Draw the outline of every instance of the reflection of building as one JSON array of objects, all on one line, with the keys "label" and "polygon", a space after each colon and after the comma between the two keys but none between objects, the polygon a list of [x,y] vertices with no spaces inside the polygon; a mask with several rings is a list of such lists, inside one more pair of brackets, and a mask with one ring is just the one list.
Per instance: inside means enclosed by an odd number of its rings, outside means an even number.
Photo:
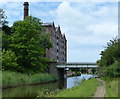
[{"label": "reflection of building", "polygon": [[[58,62],[66,62],[67,60],[67,41],[65,35],[62,35],[60,27],[61,26],[55,27],[54,22],[52,23],[45,23],[41,24],[45,27],[46,31],[46,33],[50,33],[51,35],[51,40],[53,44],[53,47],[49,49],[46,49],[46,57],[52,60],[54,60]],[[28,6],[29,6],[28,2],[24,2],[24,19],[27,15],[28,17],[28,10],[29,10]]]}]

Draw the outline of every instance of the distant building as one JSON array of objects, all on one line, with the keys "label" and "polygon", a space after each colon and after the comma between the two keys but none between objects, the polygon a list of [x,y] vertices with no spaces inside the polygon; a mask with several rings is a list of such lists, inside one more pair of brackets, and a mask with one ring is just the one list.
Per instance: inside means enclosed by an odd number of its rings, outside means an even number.
[{"label": "distant building", "polygon": [[[45,27],[46,30],[45,31],[46,33],[50,33],[51,34],[51,38],[50,39],[53,44],[53,47],[49,49],[46,49],[46,56],[47,58],[57,62],[67,62],[67,41],[65,35],[61,33],[61,31],[60,26],[56,27],[55,28],[54,22],[50,23],[45,23],[41,24]],[[29,6],[28,2],[24,2],[24,17],[25,19],[27,15],[28,17],[28,10],[29,10],[28,6]]]}]

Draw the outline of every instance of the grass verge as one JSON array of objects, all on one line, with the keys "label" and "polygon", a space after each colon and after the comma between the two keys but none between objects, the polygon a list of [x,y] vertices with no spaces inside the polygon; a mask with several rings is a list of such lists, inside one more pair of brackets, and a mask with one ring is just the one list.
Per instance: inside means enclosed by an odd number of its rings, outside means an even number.
[{"label": "grass verge", "polygon": [[67,89],[61,90],[57,92],[53,95],[50,96],[53,97],[92,97],[94,94],[98,85],[98,81],[94,78],[92,78],[88,80],[84,80],[83,82],[76,86],[69,89]]},{"label": "grass verge", "polygon": [[118,97],[118,80],[120,80],[120,79],[116,78],[116,79],[102,78],[106,83],[106,97]]},{"label": "grass verge", "polygon": [[17,72],[7,71],[3,71],[2,74],[2,88],[15,87],[13,86],[27,85],[33,84],[44,83],[50,82],[58,80],[58,79],[55,75],[49,74],[45,73],[47,74],[41,74],[43,73],[39,74],[41,73],[35,74],[34,74],[30,76],[26,74],[22,74]]}]

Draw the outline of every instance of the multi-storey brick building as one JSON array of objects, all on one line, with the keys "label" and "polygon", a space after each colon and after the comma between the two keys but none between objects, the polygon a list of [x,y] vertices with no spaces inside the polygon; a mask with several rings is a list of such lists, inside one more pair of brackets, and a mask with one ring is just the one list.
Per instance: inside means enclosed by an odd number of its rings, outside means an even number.
[{"label": "multi-storey brick building", "polygon": [[43,25],[45,28],[47,33],[51,33],[51,40],[53,44],[53,47],[48,50],[47,48],[46,53],[46,57],[50,59],[56,60],[58,62],[66,62],[67,60],[67,41],[65,35],[62,35],[60,27],[61,26],[55,27],[54,22],[52,23],[43,23]]},{"label": "multi-storey brick building", "polygon": [[[46,33],[50,33],[51,35],[50,39],[53,44],[53,47],[49,49],[46,49],[46,57],[49,59],[53,60],[57,62],[67,62],[67,41],[65,35],[61,33],[61,31],[60,26],[56,27],[55,28],[54,22],[50,23],[45,23],[41,24],[45,27],[45,31]],[[28,17],[28,9],[29,11],[28,6],[29,6],[28,2],[25,2],[24,5],[24,17],[25,19],[27,15]]]}]

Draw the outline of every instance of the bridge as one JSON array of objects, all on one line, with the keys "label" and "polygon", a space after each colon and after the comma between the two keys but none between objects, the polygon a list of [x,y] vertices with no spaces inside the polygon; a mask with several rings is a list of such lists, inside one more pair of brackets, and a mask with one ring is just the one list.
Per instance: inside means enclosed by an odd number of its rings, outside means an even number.
[{"label": "bridge", "polygon": [[67,70],[70,69],[75,70],[79,70],[80,72],[80,69],[85,68],[86,69],[90,69],[97,70],[98,68],[98,67],[97,63],[61,63],[53,62],[49,62],[50,68],[49,66],[49,71],[50,73],[58,76],[60,80],[59,82],[61,82],[61,86],[59,87],[63,88],[66,84]]},{"label": "bridge", "polygon": [[82,68],[91,69],[89,68],[93,69],[97,69],[98,67],[97,63],[61,63],[53,62],[49,62],[49,67],[50,65],[49,69],[49,73],[56,75],[60,74],[60,71],[62,71],[63,74],[64,72],[63,71],[70,69],[73,69],[76,70],[74,69],[79,70]]},{"label": "bridge", "polygon": [[89,68],[89,71],[91,68],[91,72],[94,74],[98,69],[98,67],[97,63],[57,63],[57,67],[56,65],[58,72],[60,78],[64,78],[64,76],[65,76],[67,71],[70,69],[76,71],[81,71],[82,69],[86,69],[86,72],[83,73],[87,73]]},{"label": "bridge", "polygon": [[97,63],[58,63],[57,66],[57,68],[77,68],[75,69],[82,68],[98,68],[98,67]]}]

